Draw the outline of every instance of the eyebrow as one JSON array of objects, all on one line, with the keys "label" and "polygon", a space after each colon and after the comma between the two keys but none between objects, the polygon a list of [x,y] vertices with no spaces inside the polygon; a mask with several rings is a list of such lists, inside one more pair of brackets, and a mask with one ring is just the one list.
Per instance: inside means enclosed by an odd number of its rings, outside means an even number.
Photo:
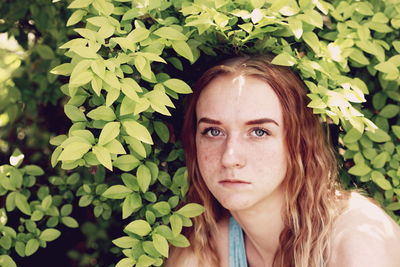
[{"label": "eyebrow", "polygon": [[[271,123],[276,124],[279,128],[279,124],[274,120],[270,118],[260,118],[262,119],[251,120],[246,122],[245,125],[254,125],[267,123]],[[202,117],[198,122],[198,125],[203,122],[203,123],[207,123],[212,124],[219,125],[223,124],[220,121],[212,119],[206,117]]]}]

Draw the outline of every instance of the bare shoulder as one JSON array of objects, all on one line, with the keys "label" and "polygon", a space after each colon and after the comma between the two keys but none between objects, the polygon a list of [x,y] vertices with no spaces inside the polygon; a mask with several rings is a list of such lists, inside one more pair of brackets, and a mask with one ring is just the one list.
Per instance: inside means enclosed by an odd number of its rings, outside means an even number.
[{"label": "bare shoulder", "polygon": [[357,193],[352,193],[348,203],[347,207],[337,219],[334,225],[332,240],[332,254],[328,264],[329,267],[334,266],[361,267],[370,266],[395,267],[399,265],[400,259],[400,226],[379,207],[366,198]]}]

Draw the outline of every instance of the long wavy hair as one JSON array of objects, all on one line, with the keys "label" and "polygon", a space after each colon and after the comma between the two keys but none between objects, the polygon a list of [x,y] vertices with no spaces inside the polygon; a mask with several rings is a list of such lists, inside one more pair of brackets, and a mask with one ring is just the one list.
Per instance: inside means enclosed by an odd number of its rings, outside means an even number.
[{"label": "long wavy hair", "polygon": [[287,171],[283,183],[285,202],[282,214],[284,229],[280,234],[279,245],[275,254],[273,266],[308,267],[321,267],[325,265],[329,257],[330,248],[329,246],[333,223],[338,213],[338,197],[346,195],[340,189],[336,181],[337,175],[337,164],[335,156],[319,119],[308,106],[307,90],[300,78],[289,68],[271,64],[271,57],[263,55],[235,57],[209,69],[200,77],[194,88],[194,92],[188,101],[184,121],[182,135],[186,161],[190,182],[190,188],[188,194],[188,201],[200,203],[205,206],[205,212],[200,216],[194,219],[194,224],[188,233],[190,237],[195,254],[201,263],[206,258],[211,260],[214,266],[218,266],[219,262],[212,236],[220,219],[229,214],[218,202],[209,191],[201,176],[197,160],[195,138],[197,121],[195,109],[201,92],[216,76],[227,74],[237,74],[254,77],[268,83],[277,95],[282,106],[284,135],[285,144],[287,151]]}]

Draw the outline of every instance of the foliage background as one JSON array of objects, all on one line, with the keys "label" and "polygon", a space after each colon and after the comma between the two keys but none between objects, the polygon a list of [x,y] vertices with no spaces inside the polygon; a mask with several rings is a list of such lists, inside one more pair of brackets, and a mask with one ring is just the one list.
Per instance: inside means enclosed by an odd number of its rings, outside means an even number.
[{"label": "foliage background", "polygon": [[190,93],[192,83],[205,67],[229,55],[240,53],[271,53],[277,55],[273,63],[293,67],[302,77],[309,89],[310,107],[327,122],[342,165],[341,182],[346,188],[360,188],[377,200],[389,215],[400,223],[400,144],[399,108],[400,24],[400,2],[396,0],[379,1],[265,0],[244,1],[206,0],[189,1],[185,0],[85,0],[63,1],[37,0],[8,0],[0,2],[0,105],[0,266],[27,265],[35,257],[43,263],[49,253],[67,254],[66,266],[140,266],[161,265],[168,252],[169,245],[188,246],[188,241],[181,233],[182,227],[191,226],[191,218],[201,213],[203,208],[196,204],[183,204],[188,187],[179,137],[184,98],[180,95]]}]

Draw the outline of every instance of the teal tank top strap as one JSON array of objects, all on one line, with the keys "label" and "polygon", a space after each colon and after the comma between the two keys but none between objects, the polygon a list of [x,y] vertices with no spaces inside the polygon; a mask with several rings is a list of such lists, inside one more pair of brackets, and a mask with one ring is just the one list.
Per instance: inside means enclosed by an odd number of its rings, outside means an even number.
[{"label": "teal tank top strap", "polygon": [[229,220],[229,267],[248,267],[247,263],[246,252],[245,248],[243,232],[240,226],[236,220],[235,220],[232,215]]}]

